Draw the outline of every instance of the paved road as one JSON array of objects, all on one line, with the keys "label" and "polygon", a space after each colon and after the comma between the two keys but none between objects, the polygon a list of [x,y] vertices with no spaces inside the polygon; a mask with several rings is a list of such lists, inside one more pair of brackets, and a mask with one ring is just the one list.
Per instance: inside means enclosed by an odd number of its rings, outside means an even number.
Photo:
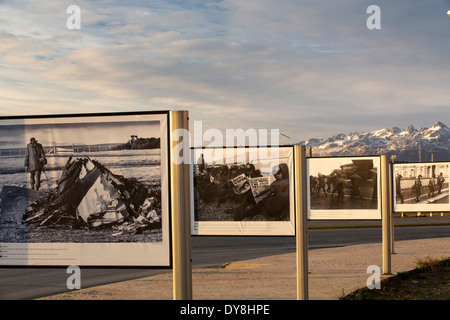
[{"label": "paved road", "polygon": [[349,195],[345,195],[342,202],[338,201],[338,197],[336,195],[332,196],[329,194],[325,195],[321,193],[318,197],[317,195],[311,197],[311,209],[319,210],[338,209],[342,210],[347,209],[376,209],[378,204],[378,200],[373,199],[369,196],[361,197],[352,197]]},{"label": "paved road", "polygon": [[[295,238],[291,237],[193,237],[192,242],[193,267],[216,266],[228,262],[250,259],[283,253],[295,252]],[[31,299],[67,291],[66,283],[68,276],[65,268],[0,268],[0,299]],[[313,229],[308,231],[309,250],[317,248],[369,243],[381,243],[382,232],[380,228],[353,228],[349,229]],[[85,288],[97,285],[144,277],[171,271],[164,269],[128,269],[82,268],[82,287]],[[420,226],[395,228],[395,240],[401,240],[444,237],[450,237],[450,225],[442,226]]]}]

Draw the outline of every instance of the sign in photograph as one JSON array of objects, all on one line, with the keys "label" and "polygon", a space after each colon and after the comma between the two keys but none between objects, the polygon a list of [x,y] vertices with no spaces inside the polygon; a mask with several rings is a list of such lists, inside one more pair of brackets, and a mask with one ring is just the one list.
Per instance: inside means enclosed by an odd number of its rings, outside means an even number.
[{"label": "sign in photograph", "polygon": [[0,133],[2,137],[0,148],[0,185],[1,201],[0,224],[0,265],[68,266],[147,266],[170,267],[171,256],[169,216],[169,191],[168,112],[155,113],[37,116],[24,118],[12,117],[0,118]]},{"label": "sign in photograph", "polygon": [[398,212],[439,211],[450,211],[449,188],[449,162],[433,162],[431,163],[398,163],[393,164],[393,188],[395,196],[394,205],[394,211]]},{"label": "sign in photograph", "polygon": [[308,219],[314,220],[319,219],[337,220],[340,219],[356,220],[363,219],[381,219],[380,164],[380,157],[333,157],[329,158],[308,158],[307,161]]},{"label": "sign in photograph", "polygon": [[192,235],[295,235],[294,192],[293,147],[245,147],[240,148],[192,148],[193,170],[192,184],[193,192],[191,220]]}]

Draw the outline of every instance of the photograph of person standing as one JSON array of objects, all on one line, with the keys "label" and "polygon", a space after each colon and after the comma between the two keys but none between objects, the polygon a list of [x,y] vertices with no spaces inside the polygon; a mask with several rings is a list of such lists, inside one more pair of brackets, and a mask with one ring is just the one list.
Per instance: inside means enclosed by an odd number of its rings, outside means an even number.
[{"label": "photograph of person standing", "polygon": [[43,170],[46,163],[45,153],[43,148],[41,144],[37,142],[37,141],[33,136],[27,146],[26,150],[25,165],[26,171],[30,173],[30,181],[32,189],[39,190],[40,184],[41,173]]}]

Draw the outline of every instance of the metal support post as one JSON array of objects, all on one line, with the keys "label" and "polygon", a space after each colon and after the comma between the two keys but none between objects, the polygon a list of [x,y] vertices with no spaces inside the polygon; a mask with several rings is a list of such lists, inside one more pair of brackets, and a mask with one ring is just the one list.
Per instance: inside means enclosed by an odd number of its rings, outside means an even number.
[{"label": "metal support post", "polygon": [[296,239],[297,261],[297,300],[308,300],[308,260],[307,215],[307,188],[306,179],[307,175],[306,164],[306,153],[305,146],[294,145],[295,176],[295,204],[296,226]]},{"label": "metal support post", "polygon": [[[173,261],[173,300],[192,300],[192,273],[191,250],[190,206],[190,163],[186,160],[191,156],[188,154],[183,154],[183,161],[180,163],[174,159],[180,160],[180,156],[179,151],[190,153],[188,134],[181,135],[183,140],[181,142],[173,136],[175,130],[180,130],[184,133],[188,133],[189,124],[188,111],[170,111],[171,159],[170,170],[171,178],[171,199],[172,239],[173,253],[172,257]],[[182,142],[182,148],[177,147]]]},{"label": "metal support post", "polygon": [[391,275],[391,251],[390,253],[391,245],[390,238],[391,234],[390,227],[390,211],[391,193],[389,189],[389,166],[388,159],[386,155],[381,155],[381,184],[382,188],[381,192],[382,200],[382,236],[383,258],[383,274],[387,275]]},{"label": "metal support post", "polygon": [[392,163],[388,163],[389,183],[389,206],[390,226],[390,238],[391,254],[395,254],[394,247],[394,213],[393,215],[394,207],[394,203],[396,194],[393,190],[393,178],[394,180],[393,171],[393,167]]}]

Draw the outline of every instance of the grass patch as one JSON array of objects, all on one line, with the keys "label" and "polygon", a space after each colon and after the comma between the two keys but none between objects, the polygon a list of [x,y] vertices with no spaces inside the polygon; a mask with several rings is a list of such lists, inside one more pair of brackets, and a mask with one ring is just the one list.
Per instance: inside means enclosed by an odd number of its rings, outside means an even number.
[{"label": "grass patch", "polygon": [[368,289],[367,287],[359,289],[347,295],[343,295],[338,299],[343,300],[450,300],[450,258],[439,258],[428,257],[426,258],[417,260],[415,269],[405,272],[400,272],[396,275],[382,280],[380,289]]}]

